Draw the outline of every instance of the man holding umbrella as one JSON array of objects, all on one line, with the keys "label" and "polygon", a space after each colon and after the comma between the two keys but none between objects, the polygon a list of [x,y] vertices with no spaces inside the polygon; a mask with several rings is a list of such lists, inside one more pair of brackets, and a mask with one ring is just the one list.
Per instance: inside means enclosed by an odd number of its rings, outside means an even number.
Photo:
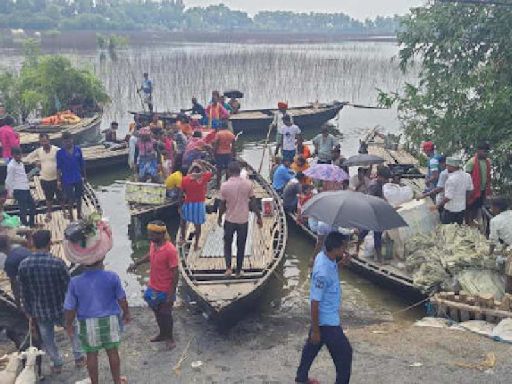
[{"label": "man holding umbrella", "polygon": [[312,383],[316,382],[308,377],[311,366],[324,343],[327,347],[336,367],[336,383],[343,384],[348,384],[350,380],[352,360],[352,348],[342,329],[340,320],[341,288],[338,271],[338,260],[343,264],[349,261],[349,257],[346,252],[349,237],[337,232],[331,232],[325,240],[324,251],[320,252],[315,260],[312,274],[310,291],[311,313],[311,326],[308,338],[302,352],[301,360],[295,379],[296,383]]}]

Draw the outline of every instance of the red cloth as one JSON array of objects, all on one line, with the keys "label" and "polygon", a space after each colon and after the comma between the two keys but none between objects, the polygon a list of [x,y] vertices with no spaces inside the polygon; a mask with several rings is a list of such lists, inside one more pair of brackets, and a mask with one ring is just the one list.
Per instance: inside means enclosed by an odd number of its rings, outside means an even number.
[{"label": "red cloth", "polygon": [[288,104],[285,102],[278,102],[278,109],[284,110],[282,109],[288,109]]},{"label": "red cloth", "polygon": [[212,179],[212,172],[205,172],[199,180],[194,180],[189,174],[183,178],[181,188],[185,195],[184,203],[204,202],[206,197],[207,191],[208,182]]},{"label": "red cloth", "polygon": [[2,146],[2,158],[11,158],[12,154],[11,150],[16,147],[20,147],[20,143],[19,136],[10,125],[5,125],[0,128],[0,142]]},{"label": "red cloth", "polygon": [[428,142],[424,142],[422,146],[423,150],[423,151],[428,152],[434,151],[434,147],[435,147],[433,142],[431,141],[426,141]]},{"label": "red cloth", "polygon": [[150,274],[149,287],[160,292],[169,292],[170,289],[173,283],[173,274],[172,270],[178,267],[178,258],[177,251],[174,245],[167,241],[159,248],[153,243],[150,244]]},{"label": "red cloth", "polygon": [[[481,182],[480,165],[479,160],[476,154],[473,159],[473,168],[471,176],[473,183],[473,190],[469,198],[468,205],[472,204],[481,197]],[[486,197],[491,196],[492,193],[491,188],[491,162],[487,157],[486,162],[486,167],[487,179],[485,194]]]}]

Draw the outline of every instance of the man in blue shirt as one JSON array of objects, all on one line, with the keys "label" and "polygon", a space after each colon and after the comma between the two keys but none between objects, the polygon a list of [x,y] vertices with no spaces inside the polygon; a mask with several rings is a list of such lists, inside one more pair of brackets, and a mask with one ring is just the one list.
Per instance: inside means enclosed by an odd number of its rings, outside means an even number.
[{"label": "man in blue shirt", "polygon": [[113,379],[115,384],[126,382],[126,378],[121,376],[120,359],[118,349],[120,344],[121,316],[124,323],[128,323],[130,319],[130,313],[125,292],[119,277],[116,273],[104,270],[103,260],[90,266],[85,266],[85,271],[80,275],[72,278],[69,284],[64,304],[66,329],[70,337],[75,336],[74,321],[78,317],[79,325],[79,334],[83,349],[87,354],[87,366],[92,384],[97,384],[99,380],[98,369],[98,352],[104,348],[108,356]]},{"label": "man in blue shirt", "polygon": [[149,77],[148,73],[144,73],[143,76],[144,76],[144,80],[140,89],[138,89],[138,92],[143,91],[144,95],[144,101],[148,106],[150,112],[152,113],[153,111],[152,95],[153,89],[153,85],[152,80],[149,79]]},{"label": "man in blue shirt", "polygon": [[82,213],[83,180],[85,180],[85,165],[82,153],[80,147],[74,145],[72,136],[67,132],[63,132],[62,137],[63,147],[57,153],[58,184],[63,193],[64,205],[69,211],[70,220],[73,220],[73,206],[76,202],[77,210],[77,218],[82,219]]},{"label": "man in blue shirt", "polygon": [[350,380],[352,359],[352,348],[341,327],[340,319],[341,287],[338,272],[338,260],[343,263],[348,262],[350,257],[346,252],[348,237],[338,232],[331,232],[325,239],[324,250],[316,256],[312,274],[310,294],[311,308],[311,327],[309,337],[303,349],[300,363],[295,380],[296,383],[315,383],[316,381],[308,377],[311,365],[324,344],[326,345],[333,360],[336,368],[336,384],[348,384]]},{"label": "man in blue shirt", "polygon": [[283,162],[278,166],[273,175],[273,182],[272,184],[277,193],[281,195],[286,185],[294,176],[294,172],[290,169],[291,161],[288,159],[283,159]]},{"label": "man in blue shirt", "polygon": [[437,187],[438,180],[440,172],[441,172],[440,157],[435,151],[435,144],[431,141],[427,141],[422,144],[423,153],[424,152],[428,159],[428,163],[427,172],[425,183],[425,192],[430,192]]}]

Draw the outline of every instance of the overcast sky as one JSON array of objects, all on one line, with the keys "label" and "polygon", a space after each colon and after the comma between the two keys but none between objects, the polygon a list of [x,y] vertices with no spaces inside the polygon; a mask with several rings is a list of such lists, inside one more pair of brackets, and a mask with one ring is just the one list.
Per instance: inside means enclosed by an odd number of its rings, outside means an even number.
[{"label": "overcast sky", "polygon": [[261,10],[287,10],[309,12],[309,11],[332,12],[343,12],[348,14],[353,17],[361,19],[368,17],[372,18],[378,15],[386,16],[396,14],[405,14],[410,7],[416,6],[425,2],[425,0],[184,0],[186,6],[200,6],[223,3],[232,8],[246,11],[253,14]]}]

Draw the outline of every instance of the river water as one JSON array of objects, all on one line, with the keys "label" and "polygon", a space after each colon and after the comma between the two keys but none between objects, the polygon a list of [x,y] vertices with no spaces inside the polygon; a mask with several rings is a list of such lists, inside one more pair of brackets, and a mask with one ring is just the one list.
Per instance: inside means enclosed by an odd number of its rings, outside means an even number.
[{"label": "river water", "polygon": [[[316,101],[325,102],[337,100],[369,105],[377,105],[377,89],[396,90],[414,78],[407,78],[400,72],[396,57],[398,49],[393,43],[346,42],[337,44],[291,45],[205,44],[187,44],[130,48],[113,55],[91,51],[58,52],[66,55],[77,65],[90,68],[100,77],[113,101],[106,107],[102,126],[104,130],[113,119],[119,122],[123,134],[132,118],[126,111],[141,109],[140,100],[135,90],[144,72],[148,72],[154,83],[154,98],[156,111],[174,110],[190,106],[190,98],[195,95],[204,104],[213,90],[238,89],[245,93],[243,108],[273,107],[280,100],[285,100],[293,107]],[[141,304],[141,290],[147,277],[125,273],[134,255],[142,254],[148,249],[145,239],[130,239],[128,235],[129,213],[125,203],[123,185],[114,181],[128,178],[127,170],[114,170],[90,180],[95,187],[105,214],[111,221],[114,234],[114,247],[107,260],[109,267],[120,274],[127,290],[131,304]],[[260,310],[272,316],[294,311],[298,303],[307,303],[307,270],[314,245],[291,225],[282,277]],[[393,313],[406,305],[398,296],[348,272],[343,272],[344,306],[353,316],[361,318],[394,318]],[[369,128],[381,126],[389,132],[396,132],[399,128],[395,110],[371,110],[346,107],[333,122],[336,129],[343,135],[342,152],[346,157],[357,152],[359,138]],[[259,137],[241,137],[239,145],[242,156],[257,166],[260,161],[265,132]],[[23,57],[16,51],[0,50],[0,69],[18,69]],[[318,132],[306,132],[309,139]],[[171,227],[176,228],[178,223],[170,221]]]}]

